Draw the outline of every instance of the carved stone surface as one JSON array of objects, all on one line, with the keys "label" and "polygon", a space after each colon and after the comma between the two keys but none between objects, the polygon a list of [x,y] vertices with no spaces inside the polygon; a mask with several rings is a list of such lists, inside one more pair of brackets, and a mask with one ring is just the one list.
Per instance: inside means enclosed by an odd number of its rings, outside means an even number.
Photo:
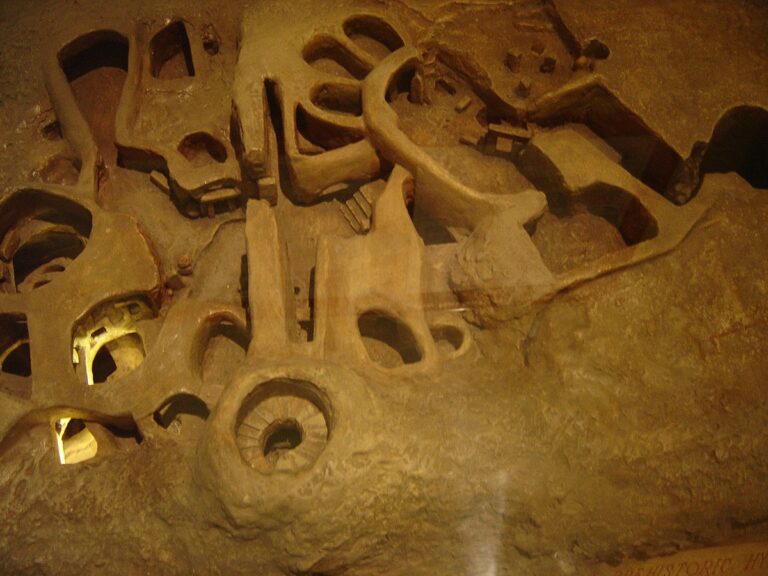
[{"label": "carved stone surface", "polygon": [[22,574],[341,574],[717,574],[762,573],[764,545],[699,552],[695,549],[768,539],[768,406],[765,399],[768,303],[768,8],[749,0],[634,4],[626,0],[406,1],[176,2],[62,4],[42,1],[0,5],[5,48],[0,52],[0,508],[0,574]]}]

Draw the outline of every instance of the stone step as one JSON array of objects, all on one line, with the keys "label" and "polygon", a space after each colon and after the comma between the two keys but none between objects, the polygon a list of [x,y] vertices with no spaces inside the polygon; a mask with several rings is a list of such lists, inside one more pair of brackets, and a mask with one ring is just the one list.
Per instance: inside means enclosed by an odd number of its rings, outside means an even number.
[{"label": "stone step", "polygon": [[351,198],[343,202],[337,200],[336,202],[342,214],[350,226],[356,234],[365,234],[370,230],[372,218],[372,203],[370,194],[364,187],[355,192]]}]

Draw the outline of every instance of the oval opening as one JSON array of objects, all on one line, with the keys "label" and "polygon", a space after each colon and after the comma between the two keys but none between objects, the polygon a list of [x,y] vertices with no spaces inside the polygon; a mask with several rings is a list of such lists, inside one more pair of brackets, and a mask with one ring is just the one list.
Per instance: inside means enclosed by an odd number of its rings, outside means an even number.
[{"label": "oval opening", "polygon": [[203,132],[198,132],[187,135],[180,143],[178,149],[181,154],[194,166],[204,166],[213,162],[222,163],[226,161],[227,157],[226,147],[220,142],[210,135]]},{"label": "oval opening", "polygon": [[151,72],[154,77],[162,79],[171,79],[195,76],[195,72],[189,40],[185,24],[179,20],[168,25],[155,35],[150,43],[151,63]]},{"label": "oval opening", "polygon": [[449,325],[431,326],[430,331],[435,342],[438,350],[441,354],[448,355],[452,354],[459,350],[463,344],[464,340],[464,335],[458,327]]},{"label": "oval opening", "polygon": [[362,314],[358,320],[358,328],[369,358],[374,362],[386,368],[396,368],[404,365],[418,363],[422,358],[422,352],[413,333],[405,323],[382,311],[373,311]]},{"label": "oval opening", "polygon": [[210,413],[208,406],[203,400],[193,394],[181,393],[170,398],[159,408],[153,413],[153,418],[156,423],[163,428],[167,429],[175,423],[179,424],[183,427],[182,422],[189,423],[191,418],[200,422],[207,420]]},{"label": "oval opening", "polygon": [[402,47],[404,43],[400,36],[389,23],[378,17],[369,15],[354,16],[346,21],[343,26],[345,34],[355,43],[372,56],[378,59],[383,59],[390,53]]},{"label": "oval opening", "polygon": [[303,440],[303,431],[300,424],[294,418],[272,422],[263,433],[263,455],[267,458],[274,454],[275,455],[282,451],[292,450],[300,445]]},{"label": "oval opening", "polygon": [[8,265],[9,271],[7,280],[9,289],[19,292],[25,292],[45,285],[61,272],[84,251],[91,229],[91,214],[83,207],[67,199],[34,190],[25,190],[15,195],[4,204],[0,213],[0,246],[5,246],[5,251],[0,256]]},{"label": "oval opening", "polygon": [[236,422],[236,440],[243,459],[248,465],[263,472],[279,471],[294,472],[310,467],[324,450],[331,436],[332,426],[330,402],[319,388],[309,381],[278,378],[260,384],[247,396],[239,410]]}]

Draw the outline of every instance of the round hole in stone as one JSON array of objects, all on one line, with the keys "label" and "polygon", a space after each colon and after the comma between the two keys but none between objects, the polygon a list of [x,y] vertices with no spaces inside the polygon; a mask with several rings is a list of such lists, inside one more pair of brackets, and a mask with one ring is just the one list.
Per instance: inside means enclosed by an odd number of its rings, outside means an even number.
[{"label": "round hole in stone", "polygon": [[440,325],[429,328],[439,352],[446,355],[454,353],[460,349],[464,341],[464,335],[458,327],[449,325]]},{"label": "round hole in stone", "polygon": [[208,406],[201,398],[189,393],[179,393],[168,399],[154,412],[153,417],[156,424],[173,434],[189,439],[194,439],[200,436],[210,413]]},{"label": "round hole in stone", "polygon": [[299,422],[291,418],[292,419],[278,420],[273,422],[267,427],[263,433],[263,455],[269,459],[271,455],[277,456],[278,451],[284,451],[291,450],[299,446],[303,440],[303,431]]},{"label": "round hole in stone", "polygon": [[213,56],[219,54],[220,47],[218,39],[212,36],[204,37],[203,43],[203,47],[206,53]]},{"label": "round hole in stone", "polygon": [[58,230],[54,226],[50,230],[41,232],[28,238],[24,244],[18,248],[13,257],[14,278],[19,292],[29,291],[29,286],[24,285],[25,281],[29,276],[33,280],[28,284],[33,285],[43,277],[53,273],[64,271],[66,266],[79,256],[85,247],[85,240],[73,230]]},{"label": "round hole in stone", "polygon": [[69,200],[39,190],[22,190],[4,203],[0,212],[0,245],[4,246],[3,263],[4,273],[0,273],[4,278],[5,291],[24,293],[49,283],[80,255],[85,248],[91,231],[91,215],[85,208]]},{"label": "round hole in stone", "polygon": [[389,23],[382,19],[371,15],[358,15],[350,18],[344,22],[343,29],[346,35],[361,48],[378,60],[385,58],[388,54],[404,46],[404,43],[400,36]]},{"label": "round hole in stone", "polygon": [[41,130],[42,135],[45,139],[54,141],[56,140],[60,140],[64,137],[60,125],[58,121],[54,120],[44,126]]},{"label": "round hole in stone", "polygon": [[417,363],[422,359],[422,353],[414,334],[406,324],[393,316],[383,311],[371,310],[361,315],[358,320],[358,329],[369,358],[374,362],[386,368],[396,368],[403,365]]},{"label": "round hole in stone", "polygon": [[244,462],[261,473],[282,472],[297,472],[311,467],[324,450],[330,437],[332,424],[329,400],[318,387],[308,381],[285,378],[277,378],[259,384],[244,401],[240,409],[235,427],[237,444]]},{"label": "round hole in stone", "polygon": [[182,155],[189,161],[192,166],[198,167],[207,165],[215,162],[222,163],[226,161],[227,157],[227,152],[225,147],[222,143],[212,136],[204,132],[197,132],[188,135],[181,141],[178,148]]},{"label": "round hole in stone", "polygon": [[587,57],[602,60],[607,59],[610,55],[611,51],[607,45],[598,39],[593,37],[587,40],[586,44],[581,52]]}]

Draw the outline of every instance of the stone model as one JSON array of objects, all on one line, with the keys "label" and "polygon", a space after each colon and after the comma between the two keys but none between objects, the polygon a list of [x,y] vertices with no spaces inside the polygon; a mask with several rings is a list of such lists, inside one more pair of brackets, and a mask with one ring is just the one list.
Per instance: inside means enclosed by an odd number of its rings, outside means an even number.
[{"label": "stone model", "polygon": [[102,4],[89,0],[74,5],[40,1],[0,6],[7,49],[0,53],[2,150],[0,212],[0,574],[263,574],[316,576],[386,574],[598,574],[629,560],[768,538],[768,257],[768,7],[747,0],[664,3],[523,0],[462,2],[365,0]]}]

